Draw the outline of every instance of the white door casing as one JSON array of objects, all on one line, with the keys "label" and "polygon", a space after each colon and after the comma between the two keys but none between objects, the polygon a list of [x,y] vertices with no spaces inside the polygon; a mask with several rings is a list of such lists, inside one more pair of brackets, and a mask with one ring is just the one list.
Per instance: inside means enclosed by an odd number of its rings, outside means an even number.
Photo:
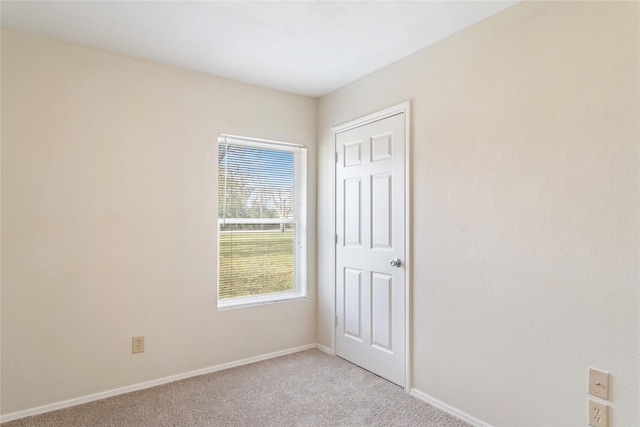
[{"label": "white door casing", "polygon": [[337,355],[408,389],[407,372],[407,300],[408,294],[406,272],[408,238],[405,225],[407,221],[406,142],[407,104],[357,120],[334,129],[336,154],[335,185],[335,228],[336,232],[335,261],[335,349]]}]

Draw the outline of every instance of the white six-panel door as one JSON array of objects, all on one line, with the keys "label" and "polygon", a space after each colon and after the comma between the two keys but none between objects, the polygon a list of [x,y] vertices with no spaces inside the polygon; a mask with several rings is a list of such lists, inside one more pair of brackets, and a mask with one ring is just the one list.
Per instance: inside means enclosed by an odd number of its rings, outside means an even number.
[{"label": "white six-panel door", "polygon": [[336,168],[336,322],[336,354],[401,386],[405,385],[405,249],[405,113],[401,113],[336,134],[337,163]]}]

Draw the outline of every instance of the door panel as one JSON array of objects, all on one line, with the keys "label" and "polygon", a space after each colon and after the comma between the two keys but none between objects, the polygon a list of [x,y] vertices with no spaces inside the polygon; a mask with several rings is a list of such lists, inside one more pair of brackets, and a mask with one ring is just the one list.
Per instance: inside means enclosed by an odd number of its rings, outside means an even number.
[{"label": "door panel", "polygon": [[371,142],[372,140],[371,160],[372,162],[392,158],[392,139],[393,135],[390,133],[385,133],[385,134],[371,137]]},{"label": "door panel", "polygon": [[371,328],[372,332],[372,345],[387,351],[393,351],[392,333],[393,317],[392,318],[393,306],[392,276],[387,274],[373,272],[372,275],[372,313],[371,320],[372,324]]},{"label": "door panel", "polygon": [[392,185],[392,175],[387,173],[375,176],[372,176],[371,189],[372,187],[372,204],[371,215],[372,233],[371,237],[372,247],[391,249],[392,247]]},{"label": "door panel", "polygon": [[362,220],[361,205],[362,207],[362,187],[360,177],[346,179],[344,182],[344,204],[345,208],[344,219],[344,245],[350,245],[361,246]]},{"label": "door panel", "polygon": [[361,331],[362,307],[362,292],[361,271],[345,268],[344,279],[344,335],[350,338],[355,339],[360,342],[362,341]]},{"label": "door panel", "polygon": [[404,387],[405,288],[404,264],[398,268],[390,265],[391,259],[405,259],[404,226],[405,210],[405,112],[336,134],[337,165],[336,170],[336,229],[338,236],[336,246],[336,354]]},{"label": "door panel", "polygon": [[361,148],[362,142],[360,139],[355,141],[347,142],[344,143],[344,167],[348,167],[357,165],[361,164],[362,160],[361,156],[362,152]]}]

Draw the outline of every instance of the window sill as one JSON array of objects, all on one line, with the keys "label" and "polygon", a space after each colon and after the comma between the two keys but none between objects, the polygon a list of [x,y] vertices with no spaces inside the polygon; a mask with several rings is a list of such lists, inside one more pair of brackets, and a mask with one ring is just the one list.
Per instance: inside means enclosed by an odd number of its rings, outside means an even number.
[{"label": "window sill", "polygon": [[251,296],[245,297],[230,298],[222,300],[219,299],[217,306],[218,310],[224,310],[257,306],[268,304],[278,303],[305,299],[306,295],[298,292],[292,293],[284,293],[268,295]]}]

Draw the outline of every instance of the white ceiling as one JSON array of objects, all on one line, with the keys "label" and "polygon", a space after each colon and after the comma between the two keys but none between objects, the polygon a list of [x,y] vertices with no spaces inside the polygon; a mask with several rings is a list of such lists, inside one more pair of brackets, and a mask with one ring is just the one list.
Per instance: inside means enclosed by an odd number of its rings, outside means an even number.
[{"label": "white ceiling", "polygon": [[230,1],[1,1],[1,25],[17,28],[111,51],[204,72],[262,86],[313,97],[328,93],[517,3],[513,1],[492,2],[488,1],[356,1],[308,1],[302,2]]}]

